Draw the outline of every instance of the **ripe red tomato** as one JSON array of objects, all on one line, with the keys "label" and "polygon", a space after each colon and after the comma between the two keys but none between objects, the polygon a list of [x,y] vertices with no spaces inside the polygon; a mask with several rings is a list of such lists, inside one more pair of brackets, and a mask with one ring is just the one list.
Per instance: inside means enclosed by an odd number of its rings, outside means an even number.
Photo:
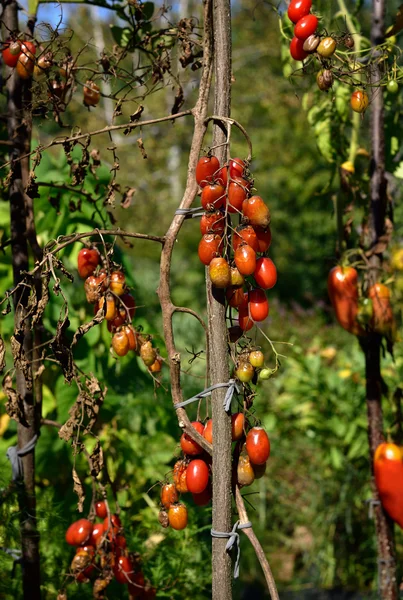
[{"label": "ripe red tomato", "polygon": [[145,590],[145,579],[144,575],[142,571],[138,571],[132,574],[131,579],[132,583],[128,585],[129,597],[132,598],[139,598],[143,600],[147,600],[152,598],[156,596],[148,596],[148,591]]},{"label": "ripe red tomato", "polygon": [[173,470],[173,480],[176,488],[178,492],[182,493],[186,493],[188,490],[186,480],[187,461],[182,460],[178,460],[175,464]]},{"label": "ripe red tomato", "polygon": [[8,67],[14,68],[17,64],[19,56],[21,52],[21,43],[17,40],[18,41],[7,40],[4,45],[2,52],[3,61]]},{"label": "ripe red tomato", "polygon": [[212,489],[210,481],[204,491],[198,494],[192,494],[193,500],[197,506],[206,506],[211,501],[212,495]]},{"label": "ripe red tomato", "polygon": [[264,228],[268,227],[270,223],[270,211],[269,209],[261,197],[256,195],[244,200],[242,207],[242,211],[244,216],[248,219],[249,223],[254,226],[258,226]]},{"label": "ripe red tomato", "polygon": [[102,542],[102,540],[104,533],[104,526],[103,522],[101,523],[96,523],[93,525],[93,529],[88,543],[93,546],[96,547]]},{"label": "ripe red tomato", "polygon": [[221,257],[216,257],[211,260],[209,267],[209,274],[211,282],[214,287],[222,289],[228,287],[231,282],[231,269],[229,264],[227,260]]},{"label": "ripe red tomato", "polygon": [[231,425],[232,437],[232,441],[236,441],[241,439],[243,435],[244,431],[245,418],[243,413],[236,413],[231,416]]},{"label": "ripe red tomato", "polygon": [[115,578],[118,582],[122,584],[126,584],[130,583],[133,572],[133,567],[131,562],[129,558],[125,556],[119,556],[113,568]]},{"label": "ripe red tomato", "polygon": [[227,166],[223,166],[218,172],[217,176],[216,177],[216,182],[222,185],[225,189],[227,188],[228,176],[228,168]]},{"label": "ripe red tomato", "polygon": [[[181,437],[180,442],[181,448],[184,453],[191,456],[195,456],[201,454],[203,451],[202,447],[196,442],[187,434],[183,433]],[[191,423],[193,428],[199,433],[203,436],[204,427],[203,423],[196,421]]]},{"label": "ripe red tomato", "polygon": [[66,542],[71,545],[75,546],[79,546],[85,544],[89,539],[91,535],[93,529],[93,525],[89,520],[85,519],[80,519],[70,525],[65,534]]},{"label": "ripe red tomato", "polygon": [[350,103],[353,111],[360,113],[364,113],[367,108],[369,104],[369,100],[368,96],[365,91],[361,90],[355,90],[351,96]]},{"label": "ripe red tomato", "polygon": [[244,332],[248,331],[253,327],[254,323],[252,319],[249,314],[249,307],[248,303],[244,303],[239,306],[238,321],[239,326]]},{"label": "ripe red tomato", "polygon": [[187,525],[188,521],[188,515],[186,506],[180,503],[172,505],[169,509],[168,512],[169,525],[176,530],[180,530],[184,529]]},{"label": "ripe red tomato", "polygon": [[111,515],[110,516],[110,520],[108,517],[104,519],[103,523],[104,531],[108,533],[108,538],[110,539],[118,534],[122,526],[121,521],[118,515],[114,514],[113,514]]},{"label": "ripe red tomato", "polygon": [[387,335],[392,334],[394,327],[394,317],[392,307],[390,301],[390,291],[388,287],[381,283],[377,283],[369,288],[368,295],[372,301],[373,309],[373,313],[371,321],[371,325],[374,331],[383,335]]},{"label": "ripe red tomato", "polygon": [[214,212],[207,212],[202,215],[200,222],[200,230],[202,235],[209,233],[214,233],[220,235],[224,234],[225,226],[225,216],[218,210]]},{"label": "ripe red tomato", "polygon": [[113,319],[112,321],[108,321],[107,324],[107,328],[109,332],[115,333],[117,329],[123,325],[125,321],[118,313],[118,316]]},{"label": "ripe red tomato", "polygon": [[233,235],[232,243],[234,252],[243,241],[250,246],[255,252],[259,252],[259,242],[256,233],[254,229],[251,225],[241,226],[237,227]]},{"label": "ripe red tomato", "polygon": [[256,282],[261,288],[266,289],[271,289],[276,284],[277,280],[277,271],[275,266],[273,262],[270,258],[266,257],[260,257],[256,262],[256,268],[253,274]]},{"label": "ripe red tomato", "polygon": [[208,266],[213,258],[219,255],[222,248],[222,239],[219,235],[213,234],[204,234],[199,244],[198,250],[198,254],[200,259],[202,263]]},{"label": "ripe red tomato", "polygon": [[298,61],[302,61],[310,54],[307,52],[303,49],[304,41],[297,38],[298,37],[293,37],[290,44],[290,53],[293,59]]},{"label": "ripe red tomato", "polygon": [[314,14],[309,14],[299,19],[294,29],[294,36],[301,40],[306,40],[310,35],[314,34],[317,28],[318,24],[318,19]]},{"label": "ripe red tomato", "polygon": [[201,196],[201,201],[202,207],[206,210],[218,209],[224,206],[225,202],[226,196],[225,188],[221,185],[215,183],[213,184],[208,184],[203,188]]},{"label": "ripe red tomato", "polygon": [[208,484],[209,478],[209,470],[207,464],[203,460],[199,459],[195,459],[190,462],[187,468],[186,473],[186,481],[188,490],[192,493],[199,494],[203,492],[206,488]]},{"label": "ripe red tomato", "polygon": [[262,253],[266,252],[269,248],[271,244],[272,237],[270,227],[263,229],[259,227],[254,227],[255,231],[258,241],[258,253]]},{"label": "ripe red tomato", "polygon": [[243,287],[229,286],[226,291],[226,297],[228,304],[232,307],[237,308],[246,302],[245,301],[244,292]]},{"label": "ripe red tomato", "polygon": [[79,251],[77,260],[78,264],[78,272],[80,277],[84,279],[93,274],[96,268],[100,263],[101,258],[99,253],[96,248],[88,248],[84,247]]},{"label": "ripe red tomato", "polygon": [[102,500],[95,503],[95,511],[97,516],[103,519],[107,518],[107,505],[106,501]]},{"label": "ripe red tomato", "polygon": [[245,163],[242,159],[238,158],[233,158],[235,159],[230,159],[229,164],[229,173],[231,178],[233,179],[237,177],[243,177],[243,175],[245,167]]},{"label": "ripe red tomato", "polygon": [[173,483],[169,483],[162,486],[161,493],[161,503],[164,508],[169,509],[170,506],[178,501],[179,497],[176,487]]},{"label": "ripe red tomato", "polygon": [[355,335],[365,335],[365,332],[357,322],[358,306],[358,273],[354,268],[337,266],[330,271],[327,282],[329,295],[335,314],[337,320],[342,327]]},{"label": "ripe red tomato", "polygon": [[234,177],[230,183],[228,187],[228,212],[233,213],[240,212],[242,208],[243,201],[247,198],[248,190],[248,182],[244,179],[240,177]]},{"label": "ripe red tomato", "polygon": [[257,465],[261,465],[266,462],[270,454],[270,442],[266,432],[260,427],[253,427],[248,433],[246,439],[246,451],[252,463]]},{"label": "ripe red tomato", "polygon": [[115,547],[123,550],[124,549],[127,547],[127,542],[125,537],[121,535],[117,535],[114,540]]},{"label": "ripe red tomato", "polygon": [[218,174],[218,170],[220,169],[220,165],[218,159],[214,156],[204,156],[199,159],[196,168],[196,180],[200,187],[204,188],[208,183],[213,183],[215,174]]},{"label": "ripe red tomato", "polygon": [[247,244],[241,244],[235,252],[234,257],[235,264],[241,274],[247,276],[253,274],[256,268],[256,252]]},{"label": "ripe red tomato", "polygon": [[249,312],[251,318],[255,321],[262,321],[268,317],[269,311],[269,304],[264,290],[258,289],[254,289],[249,292],[248,296]]},{"label": "ripe red tomato", "polygon": [[112,338],[112,345],[113,349],[118,356],[125,356],[129,351],[129,340],[126,332],[122,330],[115,333]]},{"label": "ripe red tomato", "polygon": [[118,296],[124,295],[126,290],[126,281],[124,273],[121,271],[115,271],[111,273],[110,278],[109,287],[111,291]]},{"label": "ripe red tomato", "polygon": [[394,443],[382,443],[377,447],[374,457],[374,472],[376,484],[383,507],[392,519],[403,529],[403,462],[402,449]]},{"label": "ripe red tomato", "polygon": [[309,14],[312,4],[312,0],[292,0],[289,5],[287,13],[289,18],[294,24],[298,22],[301,18]]},{"label": "ripe red tomato", "polygon": [[203,436],[211,445],[213,442],[213,424],[212,419],[209,419],[206,423],[203,432]]}]

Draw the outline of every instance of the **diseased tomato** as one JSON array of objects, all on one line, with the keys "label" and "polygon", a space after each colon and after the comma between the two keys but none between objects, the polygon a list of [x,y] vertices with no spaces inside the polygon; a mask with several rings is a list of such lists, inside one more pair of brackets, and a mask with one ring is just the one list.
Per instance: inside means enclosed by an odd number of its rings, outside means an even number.
[{"label": "diseased tomato", "polygon": [[269,304],[264,290],[258,289],[254,289],[249,292],[248,296],[249,312],[250,316],[253,320],[258,322],[266,319],[269,313]]},{"label": "diseased tomato", "polygon": [[34,42],[27,40],[26,40],[22,43],[21,47],[21,51],[25,50],[24,49],[23,46],[34,55],[36,54],[37,48],[36,44]]},{"label": "diseased tomato", "polygon": [[294,36],[301,40],[306,40],[310,36],[315,33],[318,25],[318,19],[314,14],[309,14],[299,19],[295,26],[294,31]]},{"label": "diseased tomato", "polygon": [[247,244],[241,244],[236,250],[234,255],[234,259],[236,266],[241,274],[246,276],[251,275],[255,271],[256,265],[256,252]]},{"label": "diseased tomato", "polygon": [[109,332],[115,333],[117,329],[123,325],[125,321],[118,313],[118,316],[112,321],[107,322],[107,328]]},{"label": "diseased tomato", "polygon": [[89,539],[91,535],[93,527],[92,523],[86,519],[80,519],[70,525],[65,534],[66,542],[71,545],[75,546],[79,546],[85,544]]},{"label": "diseased tomato", "polygon": [[333,55],[336,49],[337,44],[336,42],[332,37],[328,36],[328,37],[323,38],[318,45],[316,50],[318,54],[325,58],[328,58]]},{"label": "diseased tomato", "polygon": [[225,216],[218,210],[214,212],[207,212],[202,215],[200,222],[200,230],[202,235],[209,233],[214,233],[220,235],[224,234],[225,226]]},{"label": "diseased tomato", "polygon": [[176,530],[180,530],[184,529],[187,525],[188,521],[188,515],[186,506],[180,503],[171,506],[168,511],[169,524],[172,528]]},{"label": "diseased tomato", "polygon": [[140,350],[140,357],[143,361],[146,366],[149,367],[154,363],[157,357],[157,353],[155,348],[152,346],[152,342],[150,341],[146,341],[141,345]]},{"label": "diseased tomato", "polygon": [[208,266],[213,258],[219,255],[222,248],[222,239],[219,235],[213,234],[204,234],[199,244],[198,250],[198,254],[200,259],[202,263]]},{"label": "diseased tomato", "polygon": [[241,439],[243,437],[244,431],[245,418],[243,413],[236,413],[231,416],[231,423],[232,441],[236,441]]},{"label": "diseased tomato", "polygon": [[207,464],[203,460],[199,459],[195,459],[190,462],[187,468],[186,473],[186,481],[188,490],[192,493],[199,494],[203,492],[206,488],[208,484],[209,478],[209,470]]},{"label": "diseased tomato", "polygon": [[85,106],[90,107],[95,107],[99,103],[101,96],[100,89],[98,85],[94,82],[90,80],[87,80],[83,88],[83,102]]},{"label": "diseased tomato", "polygon": [[270,211],[269,209],[261,197],[256,195],[249,198],[243,201],[242,210],[244,216],[248,221],[251,225],[260,227],[264,229],[268,227],[270,223]]},{"label": "diseased tomato", "polygon": [[232,239],[233,250],[236,251],[236,250],[243,241],[250,246],[255,252],[259,252],[259,242],[256,233],[254,229],[250,224],[246,226],[238,226],[233,234]]},{"label": "diseased tomato", "polygon": [[225,189],[222,185],[214,183],[215,184],[208,184],[203,188],[201,196],[201,203],[204,210],[209,210],[218,209],[224,206],[226,198],[226,194]]},{"label": "diseased tomato", "polygon": [[305,41],[297,38],[298,37],[293,37],[290,44],[290,53],[293,59],[299,61],[301,61],[305,59],[309,54],[309,52],[308,52],[303,49],[304,42]]},{"label": "diseased tomato", "polygon": [[239,271],[236,267],[231,267],[231,286],[236,287],[241,287],[244,285],[245,279],[244,277]]},{"label": "diseased tomato", "polygon": [[259,350],[255,350],[255,351],[250,352],[248,358],[253,367],[258,368],[262,368],[264,364],[264,356],[263,352]]},{"label": "diseased tomato", "polygon": [[269,289],[273,288],[277,281],[277,270],[273,262],[270,258],[266,257],[260,257],[256,262],[256,268],[253,274],[256,282],[261,288],[265,289]]},{"label": "diseased tomato", "polygon": [[179,497],[176,487],[173,483],[169,483],[162,486],[161,493],[161,504],[167,509],[173,504],[177,502]]},{"label": "diseased tomato", "polygon": [[244,361],[240,361],[236,367],[235,371],[235,375],[237,379],[243,383],[247,383],[251,381],[254,377],[255,371],[252,365],[248,362]]},{"label": "diseased tomato", "polygon": [[162,509],[159,511],[158,520],[162,527],[166,528],[169,527],[169,523],[168,514],[166,510],[164,509]]},{"label": "diseased tomato", "polygon": [[204,156],[199,159],[196,168],[196,180],[199,186],[203,188],[210,183],[213,183],[215,174],[218,174],[218,170],[220,169],[220,165],[218,159],[214,156]]},{"label": "diseased tomato", "polygon": [[245,298],[244,291],[242,287],[234,286],[229,286],[226,291],[226,297],[228,304],[232,307],[237,308],[245,303]]},{"label": "diseased tomato", "polygon": [[118,356],[124,356],[128,353],[129,349],[129,342],[127,334],[123,330],[115,333],[112,338],[112,345],[113,349]]},{"label": "diseased tomato", "polygon": [[33,73],[35,64],[34,54],[28,47],[29,42],[26,42],[21,45],[21,52],[18,57],[16,68],[18,74],[20,78],[25,80],[31,77]]},{"label": "diseased tomato", "polygon": [[21,52],[21,43],[17,40],[15,41],[11,40],[7,40],[4,45],[2,52],[3,61],[8,67],[14,68],[17,64],[19,56]]},{"label": "diseased tomato", "polygon": [[291,0],[288,9],[287,13],[289,18],[294,24],[298,22],[301,18],[309,14],[312,6],[312,0]]},{"label": "diseased tomato", "polygon": [[372,329],[376,332],[387,336],[392,334],[394,330],[394,317],[392,307],[390,301],[390,291],[388,287],[380,283],[376,283],[369,289],[368,293],[369,297],[372,301],[373,311],[371,322]]},{"label": "diseased tomato", "polygon": [[235,177],[233,181],[231,181],[228,187],[228,212],[231,213],[241,212],[242,208],[243,201],[247,198],[248,190],[248,182],[240,177]]},{"label": "diseased tomato", "polygon": [[209,267],[209,273],[211,282],[214,287],[222,289],[229,286],[231,282],[231,269],[229,264],[227,260],[221,257],[216,257],[211,260]]},{"label": "diseased tomato", "polygon": [[135,330],[132,325],[127,325],[123,327],[123,331],[126,335],[128,340],[129,350],[137,351],[137,335]]},{"label": "diseased tomato", "polygon": [[82,548],[77,548],[76,554],[74,556],[70,566],[71,570],[75,575],[77,581],[82,582],[86,581],[88,576],[90,575],[94,568],[94,565],[90,565],[94,556]]},{"label": "diseased tomato", "polygon": [[358,304],[358,273],[354,268],[337,266],[330,271],[327,282],[329,295],[335,314],[337,320],[342,327],[355,335],[365,335],[365,332],[357,322]]},{"label": "diseased tomato", "polygon": [[187,462],[184,460],[180,460],[175,463],[173,471],[173,480],[176,488],[179,493],[184,493],[188,492],[186,477]]},{"label": "diseased tomato", "polygon": [[87,277],[84,283],[84,289],[86,296],[87,301],[91,304],[94,304],[100,301],[103,290],[102,282],[100,278],[94,275],[89,275],[91,276]]},{"label": "diseased tomato", "polygon": [[153,364],[149,367],[150,372],[154,373],[158,373],[161,372],[163,364],[161,357],[157,357]]},{"label": "diseased tomato", "polygon": [[263,253],[267,251],[270,247],[272,238],[270,227],[263,229],[259,227],[254,227],[255,231],[258,241],[258,252]]},{"label": "diseased tomato", "polygon": [[368,107],[369,103],[369,99],[367,93],[362,90],[356,90],[352,93],[350,101],[351,107],[355,112],[364,113]]},{"label": "diseased tomato", "polygon": [[255,480],[263,477],[266,471],[267,463],[268,462],[266,462],[261,465],[252,464],[253,469],[255,474]]},{"label": "diseased tomato", "polygon": [[252,463],[257,465],[261,465],[266,462],[270,454],[270,442],[266,432],[260,427],[253,427],[248,433],[246,439],[246,451]]},{"label": "diseased tomato", "polygon": [[118,296],[124,295],[126,290],[126,279],[124,273],[121,271],[115,271],[111,273],[110,278],[109,287],[111,291]]},{"label": "diseased tomato", "polygon": [[233,158],[235,159],[230,159],[229,164],[229,173],[231,178],[233,179],[236,177],[242,177],[245,169],[245,163],[242,159],[238,158]]},{"label": "diseased tomato", "polygon": [[113,321],[117,316],[117,309],[115,299],[112,294],[108,293],[107,295],[102,297],[98,304],[101,309],[106,301],[106,305],[105,318],[108,321]]},{"label": "diseased tomato", "polygon": [[119,583],[124,584],[128,584],[131,580],[133,573],[133,567],[131,562],[129,558],[125,556],[120,556],[114,566],[113,571],[116,579]]},{"label": "diseased tomato", "polygon": [[209,419],[206,423],[204,427],[203,433],[203,437],[211,444],[213,443],[213,424],[212,419]]},{"label": "diseased tomato", "polygon": [[[184,432],[181,437],[180,442],[181,448],[184,453],[190,456],[197,456],[203,452],[203,448],[196,442],[186,433]],[[193,428],[199,433],[203,436],[204,426],[202,422],[195,421],[191,423]]]},{"label": "diseased tomato", "polygon": [[254,470],[250,460],[246,452],[242,452],[239,457],[237,468],[237,481],[240,486],[246,486],[250,485],[254,482],[255,476]]},{"label": "diseased tomato", "polygon": [[377,447],[374,457],[374,472],[376,484],[383,507],[392,519],[403,529],[403,465],[402,448],[392,443],[382,443]]},{"label": "diseased tomato", "polygon": [[100,263],[101,258],[99,253],[96,248],[88,248],[84,247],[79,251],[77,260],[79,276],[84,279],[93,274],[96,268]]}]

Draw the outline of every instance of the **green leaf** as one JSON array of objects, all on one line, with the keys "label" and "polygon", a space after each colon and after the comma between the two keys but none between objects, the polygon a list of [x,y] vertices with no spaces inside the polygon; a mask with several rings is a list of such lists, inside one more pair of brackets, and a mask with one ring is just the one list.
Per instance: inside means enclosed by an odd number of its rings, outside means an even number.
[{"label": "green leaf", "polygon": [[122,28],[115,25],[110,25],[112,35],[116,43],[121,47],[126,47],[129,43],[133,37],[133,32],[129,27]]}]

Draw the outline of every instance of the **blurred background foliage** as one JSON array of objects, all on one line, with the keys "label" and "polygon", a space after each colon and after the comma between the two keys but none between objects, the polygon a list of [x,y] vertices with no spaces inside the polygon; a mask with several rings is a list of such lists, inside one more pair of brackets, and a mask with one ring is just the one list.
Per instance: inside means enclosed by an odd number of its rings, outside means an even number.
[{"label": "blurred background foliage", "polygon": [[[315,75],[296,73],[281,40],[277,14],[269,3],[244,0],[233,4],[233,116],[245,126],[255,147],[251,166],[258,192],[270,204],[273,240],[270,254],[279,269],[278,285],[270,292],[271,314],[262,330],[277,342],[278,351],[287,356],[277,377],[259,384],[254,410],[271,436],[272,454],[266,476],[244,491],[250,506],[250,514],[284,598],[311,598],[314,590],[339,590],[337,599],[352,591],[364,598],[376,597],[376,548],[373,523],[367,511],[370,497],[363,358],[356,340],[338,327],[333,318],[326,293],[327,272],[334,264],[336,232],[333,205],[339,184],[336,167],[347,158],[350,118],[347,94],[337,90],[337,106],[332,94],[319,96],[312,86]],[[75,356],[79,367],[106,384],[108,392],[96,426],[111,477],[116,483],[129,547],[143,556],[145,574],[158,589],[158,599],[209,598],[211,508],[197,508],[188,500],[190,525],[183,533],[161,529],[158,523],[159,482],[164,480],[178,456],[180,431],[171,403],[166,369],[159,390],[138,360],[132,356],[115,360],[109,352],[110,336],[104,324],[91,330],[79,343]],[[191,118],[156,125],[130,135],[112,134],[120,164],[118,179],[121,189],[136,188],[130,208],[108,207],[118,227],[163,236],[184,190],[192,129]],[[59,440],[56,429],[44,425],[36,451],[44,598],[56,598],[73,554],[63,539],[67,525],[78,518],[71,476],[73,460],[69,445]],[[36,172],[40,190],[35,206],[39,239],[44,244],[60,235],[101,226],[102,199],[96,206],[78,193],[41,184],[71,184],[70,168],[60,147],[46,151]],[[123,265],[138,306],[135,323],[151,334],[165,357],[160,310],[157,298],[159,245],[137,240],[130,246],[117,242],[115,259]],[[205,314],[204,271],[197,257],[199,224],[190,219],[181,230],[173,257],[172,290],[174,301]],[[75,33],[69,45],[73,55],[86,45],[82,58],[86,65],[99,58],[100,52],[114,43],[111,26],[123,26],[116,15],[95,7],[75,5],[73,10],[63,7],[65,27]],[[7,500],[0,502],[0,547],[19,548],[18,509],[15,495],[6,495],[12,470],[5,456],[8,447],[16,443],[16,426],[6,415],[3,395],[0,404],[0,485]],[[182,355],[184,396],[189,396],[204,388],[205,355],[188,365],[194,353],[204,349],[203,334],[196,320],[187,315],[175,316],[176,341]],[[44,376],[44,418],[63,423],[76,396],[76,388],[67,386],[56,365],[49,364]],[[64,249],[60,257],[75,276],[74,283],[62,282],[70,307],[70,335],[92,316],[75,266],[80,244]],[[106,99],[95,109],[87,110],[81,103],[81,92],[78,88],[63,118],[66,125],[90,131],[110,123],[111,105]],[[245,538],[242,542],[241,580],[235,583],[236,598],[266,598],[259,565]],[[396,408],[392,399],[395,389],[402,386],[403,355],[398,343],[394,358],[385,355],[383,370],[385,381],[385,425],[393,437]],[[109,138],[98,136],[92,146],[100,151],[101,167],[86,178],[81,191],[104,198],[113,162]],[[10,600],[20,598],[20,569],[7,554],[0,552],[0,597]],[[146,99],[143,117],[149,119],[169,113],[176,90],[169,85]],[[389,140],[394,136],[400,149],[402,94],[386,100]],[[55,135],[66,134],[50,118],[35,121],[34,144],[49,142]],[[317,1],[314,6],[324,17],[330,32],[344,28],[343,19],[334,20],[338,2]],[[186,75],[178,68],[185,94],[185,109],[193,106],[198,83],[198,71]],[[394,180],[395,248],[401,244],[402,213],[399,180]],[[48,337],[54,332],[62,301],[53,294],[44,322]],[[10,251],[6,246],[0,264],[1,292],[11,288]],[[370,9],[366,2],[349,2],[367,36]],[[5,196],[0,200],[0,239],[9,239],[8,208]],[[200,14],[200,6],[183,1],[168,18]],[[70,584],[68,598],[91,598],[91,586]],[[12,314],[0,317],[0,334],[8,341],[12,331]],[[234,131],[231,155],[243,157],[247,151],[240,136]],[[273,366],[273,356],[264,337],[257,331],[255,340],[265,351],[268,366]],[[107,593],[109,598],[125,598],[126,588],[114,582]],[[360,146],[368,151],[368,116],[363,117]],[[139,104],[126,104],[116,122],[126,122]],[[358,178],[368,172],[368,159],[363,152],[357,163]],[[85,477],[87,464],[78,456],[75,463],[80,476]],[[144,160],[135,141],[141,134],[148,157]],[[397,2],[388,2],[388,18],[391,23]],[[395,534],[401,559],[403,539],[399,530]],[[90,482],[87,478],[86,512],[91,500]],[[47,20],[46,4],[39,11],[39,20]],[[319,118],[306,113],[314,106],[318,108]],[[352,227],[359,232],[360,212]],[[319,136],[316,123],[327,123]],[[397,294],[395,308],[399,313],[401,300]],[[90,450],[95,442],[90,437],[85,443]],[[107,83],[101,80],[102,91],[107,94]],[[77,146],[72,159],[80,160]]]}]

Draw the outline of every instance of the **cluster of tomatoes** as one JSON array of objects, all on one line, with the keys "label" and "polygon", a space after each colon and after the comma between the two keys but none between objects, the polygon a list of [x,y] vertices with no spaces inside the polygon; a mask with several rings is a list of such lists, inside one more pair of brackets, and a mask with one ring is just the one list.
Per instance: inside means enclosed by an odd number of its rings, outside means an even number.
[{"label": "cluster of tomatoes", "polygon": [[403,448],[393,443],[382,443],[377,447],[374,457],[374,472],[376,485],[378,490],[380,499],[384,508],[393,521],[396,522],[403,530]]},{"label": "cluster of tomatoes", "polygon": [[[40,55],[36,58],[37,46],[33,41],[23,40],[16,38],[6,40],[3,45],[2,52],[2,56],[4,64],[11,68],[15,68],[20,78],[26,80],[33,77],[38,81],[46,77],[48,88],[48,95],[50,99],[55,99],[64,100],[67,92],[71,86],[71,82],[68,82],[72,75],[72,67],[70,63],[64,63],[60,68],[55,78],[50,78],[49,75],[54,64],[54,57],[52,51],[41,50]],[[91,80],[87,80],[83,88],[83,102],[86,107],[95,107],[100,101],[101,95],[99,86]],[[67,80],[62,82],[61,78]]]},{"label": "cluster of tomatoes", "polygon": [[139,556],[129,553],[119,516],[115,514],[110,514],[107,503],[103,500],[95,503],[95,512],[100,521],[92,523],[89,519],[80,519],[70,525],[66,532],[65,537],[68,544],[76,547],[76,552],[71,563],[70,570],[76,581],[80,583],[87,583],[94,577],[94,596],[97,597],[109,584],[114,577],[118,583],[129,585],[129,592],[131,596],[145,600],[150,600],[156,596],[156,590],[147,583],[141,568]]},{"label": "cluster of tomatoes", "polygon": [[[196,169],[196,179],[201,189],[201,203],[205,211],[200,222],[200,229],[202,236],[198,249],[198,254],[202,263],[209,267],[209,274],[213,287],[226,289],[226,297],[228,305],[238,310],[238,323],[243,333],[252,328],[255,322],[263,321],[269,315],[269,305],[265,291],[273,287],[277,280],[277,272],[273,261],[265,255],[271,245],[270,214],[269,209],[260,196],[249,194],[253,184],[248,174],[247,164],[239,158],[230,159],[228,164],[221,167],[216,156],[204,156],[199,159]],[[240,223],[235,229],[231,225],[230,215],[238,215]],[[254,277],[248,282],[245,277]],[[248,291],[244,289],[246,284]]]},{"label": "cluster of tomatoes", "polygon": [[[202,447],[187,434],[183,433],[180,440],[180,445],[184,456],[175,463],[173,470],[173,483],[165,483],[161,488],[159,521],[164,528],[170,526],[178,531],[186,527],[188,520],[187,508],[179,499],[181,493],[191,493],[194,503],[199,506],[204,506],[210,503],[212,497],[211,472],[211,457],[204,451]],[[247,424],[243,413],[232,414],[232,441],[236,442],[233,455],[233,481],[241,486],[251,485],[255,479],[260,477],[264,474],[267,460],[270,453],[270,442],[266,432],[260,427],[253,427],[245,434]],[[192,422],[193,428],[209,442],[213,445],[213,422],[210,418],[205,424],[199,421]]]},{"label": "cluster of tomatoes", "polygon": [[159,373],[162,368],[162,359],[158,354],[157,349],[153,347],[151,339],[141,334],[133,327],[132,322],[136,308],[134,297],[127,290],[125,274],[120,269],[116,269],[108,262],[105,268],[99,251],[94,247],[83,247],[78,254],[78,272],[81,278],[85,279],[84,285],[87,301],[94,305],[95,315],[99,310],[103,310],[108,329],[112,334],[112,347],[117,356],[124,356],[131,350],[137,353],[151,373]]},{"label": "cluster of tomatoes", "polygon": [[[337,48],[338,40],[334,37],[327,35],[323,37],[318,34],[317,30],[319,22],[318,17],[311,13],[312,4],[312,0],[291,0],[287,13],[289,18],[294,25],[294,36],[291,41],[290,46],[290,54],[294,60],[301,61],[311,55],[315,56],[319,61],[322,68],[317,74],[316,81],[320,90],[327,91],[332,87],[334,79],[331,60]],[[350,100],[351,107],[355,112],[362,113],[368,108],[369,100],[367,93],[363,90],[357,89],[352,94]],[[349,49],[354,48],[354,39],[349,33],[341,38],[343,45]]]},{"label": "cluster of tomatoes", "polygon": [[391,295],[388,286],[378,282],[368,288],[366,296],[360,295],[357,270],[349,266],[336,266],[330,272],[328,278],[328,292],[337,320],[343,328],[357,336],[364,336],[371,332],[375,332],[385,336],[389,339],[393,340],[395,333],[395,322],[390,299]]}]

